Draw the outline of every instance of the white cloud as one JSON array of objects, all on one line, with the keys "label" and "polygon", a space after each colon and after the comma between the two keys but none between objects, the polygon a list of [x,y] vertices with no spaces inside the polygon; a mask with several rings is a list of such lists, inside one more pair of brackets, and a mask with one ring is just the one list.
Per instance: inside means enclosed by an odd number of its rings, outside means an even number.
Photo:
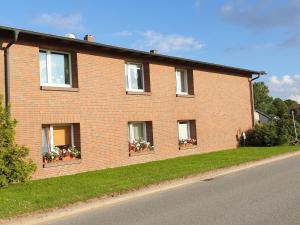
[{"label": "white cloud", "polygon": [[64,15],[56,13],[43,13],[41,14],[36,16],[33,20],[36,24],[40,24],[49,26],[58,29],[63,30],[67,32],[75,30],[80,31],[84,30],[84,26],[82,24],[82,15],[78,13],[70,14],[64,14]]},{"label": "white cloud", "polygon": [[276,76],[272,76],[269,80],[271,83],[272,84],[281,86],[286,84],[292,86],[296,82],[298,78],[296,77],[299,75],[294,75],[292,76],[288,75],[284,75],[280,80],[280,78]]},{"label": "white cloud", "polygon": [[300,75],[295,74],[297,75],[285,75],[281,77],[277,76],[271,76],[267,82],[267,84],[269,88],[272,95],[277,96],[284,98],[289,98],[298,101],[300,104]]},{"label": "white cloud", "polygon": [[297,101],[299,104],[300,102],[300,95],[296,94],[294,95],[290,95],[289,98],[290,99]]},{"label": "white cloud", "polygon": [[272,76],[270,79],[270,81],[271,83],[276,85],[280,84],[280,80],[276,77],[278,76]]},{"label": "white cloud", "polygon": [[277,43],[272,43],[276,47],[284,47],[288,48],[300,46],[300,34],[299,30],[300,22],[300,0],[293,0],[277,1],[265,0],[256,1],[234,0],[227,0],[220,8],[220,13],[223,20],[231,24],[243,27],[252,30],[256,32],[264,32],[268,30],[276,30],[280,31],[280,34],[284,33],[288,35],[288,37],[286,37]]},{"label": "white cloud", "polygon": [[220,8],[221,14],[224,20],[228,22],[246,27],[253,29],[259,29],[264,30],[274,28],[283,28],[287,29],[291,31],[298,31],[299,22],[300,14],[300,0],[287,0],[280,3],[274,4],[274,2],[269,0],[254,1],[234,0],[228,1]]},{"label": "white cloud", "polygon": [[136,47],[140,49],[155,49],[161,52],[168,53],[168,52],[183,51],[193,51],[203,49],[204,45],[201,41],[193,37],[174,34],[168,34],[168,35],[153,31],[149,30],[141,33],[142,39],[138,40],[134,47]]},{"label": "white cloud", "polygon": [[291,76],[287,75],[284,75],[286,76],[283,76],[282,80],[284,84],[285,83],[291,85],[293,85],[295,81],[294,80]]}]

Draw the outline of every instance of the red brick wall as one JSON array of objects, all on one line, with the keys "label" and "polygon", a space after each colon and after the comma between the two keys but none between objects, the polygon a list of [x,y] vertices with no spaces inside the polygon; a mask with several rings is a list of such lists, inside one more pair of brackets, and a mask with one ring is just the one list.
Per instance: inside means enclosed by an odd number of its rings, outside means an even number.
[{"label": "red brick wall", "polygon": [[[151,95],[126,95],[124,73],[124,59],[85,53],[77,53],[79,92],[53,91],[40,90],[39,71],[39,50],[38,46],[14,45],[11,49],[11,94],[12,116],[18,120],[17,131],[17,142],[26,145],[31,148],[30,157],[34,159],[39,166],[34,178],[40,178],[80,172],[168,158],[179,156],[237,147],[236,135],[238,130],[245,130],[251,127],[252,118],[251,113],[250,87],[248,77],[193,70],[195,98],[176,97],[175,67],[149,62]],[[81,163],[77,164],[46,168],[42,168],[41,149],[41,125],[54,123],[80,123],[82,158]],[[154,154],[129,157],[128,152],[128,121],[152,121],[155,150]],[[188,150],[178,150],[177,120],[190,120],[196,120],[198,147]]]},{"label": "red brick wall", "polygon": [[[0,94],[4,95],[3,91],[4,93],[4,51],[2,50],[0,50]],[[4,96],[2,96],[3,98],[3,102],[4,100]]]}]

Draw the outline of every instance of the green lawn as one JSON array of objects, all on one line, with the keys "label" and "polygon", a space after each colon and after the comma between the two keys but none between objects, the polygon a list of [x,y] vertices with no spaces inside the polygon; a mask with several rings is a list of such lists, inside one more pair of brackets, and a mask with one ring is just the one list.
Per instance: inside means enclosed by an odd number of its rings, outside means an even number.
[{"label": "green lawn", "polygon": [[163,181],[174,179],[204,172],[211,170],[232,166],[247,162],[261,159],[288,152],[300,150],[300,146],[282,146],[278,147],[243,148],[182,157],[128,166],[102,170],[61,177],[32,181],[28,183],[12,185],[6,188],[0,189],[0,219],[6,218],[39,210],[44,210],[94,198],[99,197],[113,193],[118,193],[127,191]]}]

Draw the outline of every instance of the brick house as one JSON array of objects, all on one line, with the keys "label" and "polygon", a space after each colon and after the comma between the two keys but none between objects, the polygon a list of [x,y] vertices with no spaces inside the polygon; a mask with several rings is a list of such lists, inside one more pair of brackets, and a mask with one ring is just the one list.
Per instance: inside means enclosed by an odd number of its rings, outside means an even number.
[{"label": "brick house", "polygon": [[[16,137],[17,142],[30,148],[30,156],[39,166],[34,178],[43,178],[138,163],[237,147],[240,134],[253,126],[252,75],[262,75],[261,72],[162,55],[154,51],[145,52],[105,45],[93,42],[92,37],[87,36],[82,40],[5,27],[0,27],[0,37],[2,48],[0,56],[0,90],[5,97],[6,104],[11,103],[11,115],[18,121]],[[43,156],[54,149],[68,152],[69,146],[77,146],[81,153],[80,157],[66,160],[62,157],[57,161],[44,161]]]}]

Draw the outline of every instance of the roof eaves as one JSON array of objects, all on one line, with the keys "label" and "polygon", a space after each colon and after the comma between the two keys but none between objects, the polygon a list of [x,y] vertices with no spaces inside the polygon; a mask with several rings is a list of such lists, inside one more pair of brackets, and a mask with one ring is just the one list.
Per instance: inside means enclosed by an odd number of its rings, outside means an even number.
[{"label": "roof eaves", "polygon": [[115,46],[99,43],[93,42],[89,42],[84,40],[76,39],[60,36],[32,31],[21,29],[14,28],[10,27],[0,26],[0,30],[12,31],[16,31],[17,30],[21,33],[23,33],[29,35],[42,37],[57,40],[61,40],[72,43],[82,44],[88,46],[92,46],[104,48],[121,52],[125,52],[134,53],[148,57],[160,59],[172,60],[179,61],[183,63],[190,63],[198,65],[210,67],[214,68],[225,69],[229,70],[238,71],[249,74],[254,75],[263,75],[267,74],[263,71],[258,71],[241,68],[206,62],[195,60],[184,58],[172,56],[161,54],[152,54],[149,52],[138,50],[126,48]]}]

